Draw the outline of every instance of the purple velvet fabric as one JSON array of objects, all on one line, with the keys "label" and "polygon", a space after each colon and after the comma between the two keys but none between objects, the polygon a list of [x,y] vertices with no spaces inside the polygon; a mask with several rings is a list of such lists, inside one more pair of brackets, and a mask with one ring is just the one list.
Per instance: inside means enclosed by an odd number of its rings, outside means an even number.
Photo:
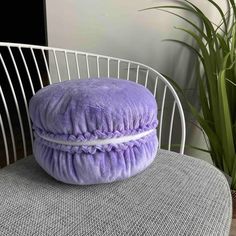
[{"label": "purple velvet fabric", "polygon": [[35,138],[33,150],[36,160],[45,171],[56,179],[66,183],[75,184],[88,184],[105,183],[124,179],[134,175],[145,169],[154,160],[157,150],[158,142],[155,132],[137,140],[116,144],[112,144],[89,146],[73,146],[51,142],[41,138],[39,135],[59,140],[68,141],[83,141],[121,137],[136,134],[156,128],[158,123],[157,118],[157,104],[152,94],[143,86],[130,81],[110,78],[92,78],[67,81],[47,86],[36,93],[30,101],[29,110],[35,132]]}]

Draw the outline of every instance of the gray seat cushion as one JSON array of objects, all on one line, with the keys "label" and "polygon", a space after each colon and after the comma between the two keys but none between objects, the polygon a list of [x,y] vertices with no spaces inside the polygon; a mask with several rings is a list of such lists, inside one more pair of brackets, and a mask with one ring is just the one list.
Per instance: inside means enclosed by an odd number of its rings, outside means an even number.
[{"label": "gray seat cushion", "polygon": [[198,235],[210,236],[217,235],[228,235],[230,227],[232,214],[230,189],[225,178],[222,173],[206,162],[172,152],[159,150],[154,162],[142,173],[129,179],[114,183],[90,186],[77,186],[65,184],[58,182],[46,174],[39,166],[32,157],[28,157],[0,171],[0,235],[25,235],[81,235],[135,235]]}]

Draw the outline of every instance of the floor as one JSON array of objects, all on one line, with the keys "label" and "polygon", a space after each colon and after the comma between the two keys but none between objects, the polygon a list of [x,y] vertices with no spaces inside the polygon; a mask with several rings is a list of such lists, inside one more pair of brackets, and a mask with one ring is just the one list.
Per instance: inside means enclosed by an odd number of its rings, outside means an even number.
[{"label": "floor", "polygon": [[233,210],[232,208],[233,217],[231,227],[230,236],[236,236],[236,191],[231,191],[232,196]]},{"label": "floor", "polygon": [[233,219],[232,222],[230,234],[229,236],[236,236],[236,219]]}]

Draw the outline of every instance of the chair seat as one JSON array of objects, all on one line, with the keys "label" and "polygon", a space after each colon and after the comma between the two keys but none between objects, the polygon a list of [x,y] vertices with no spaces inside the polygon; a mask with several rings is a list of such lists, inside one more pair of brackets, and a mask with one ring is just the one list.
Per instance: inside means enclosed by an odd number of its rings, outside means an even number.
[{"label": "chair seat", "polygon": [[85,186],[77,186],[65,184],[58,182],[44,172],[35,161],[31,155],[5,168],[0,170],[0,235],[41,235],[105,235],[164,235],[205,235],[229,235],[232,213],[231,193],[227,181],[222,173],[206,162],[176,153],[163,150],[159,150],[154,162],[144,171],[140,174],[126,180],[108,184]]}]

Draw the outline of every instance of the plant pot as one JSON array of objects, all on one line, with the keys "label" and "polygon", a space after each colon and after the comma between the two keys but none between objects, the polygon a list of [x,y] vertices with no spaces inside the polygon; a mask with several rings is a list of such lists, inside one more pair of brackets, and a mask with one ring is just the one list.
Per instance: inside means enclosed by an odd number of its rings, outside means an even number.
[{"label": "plant pot", "polygon": [[[233,210],[232,213],[232,218],[235,219],[236,219],[236,190],[232,190],[231,188],[232,203]],[[232,177],[228,175],[222,171],[222,172],[226,178],[229,184],[229,186],[231,186],[232,178]]]}]

